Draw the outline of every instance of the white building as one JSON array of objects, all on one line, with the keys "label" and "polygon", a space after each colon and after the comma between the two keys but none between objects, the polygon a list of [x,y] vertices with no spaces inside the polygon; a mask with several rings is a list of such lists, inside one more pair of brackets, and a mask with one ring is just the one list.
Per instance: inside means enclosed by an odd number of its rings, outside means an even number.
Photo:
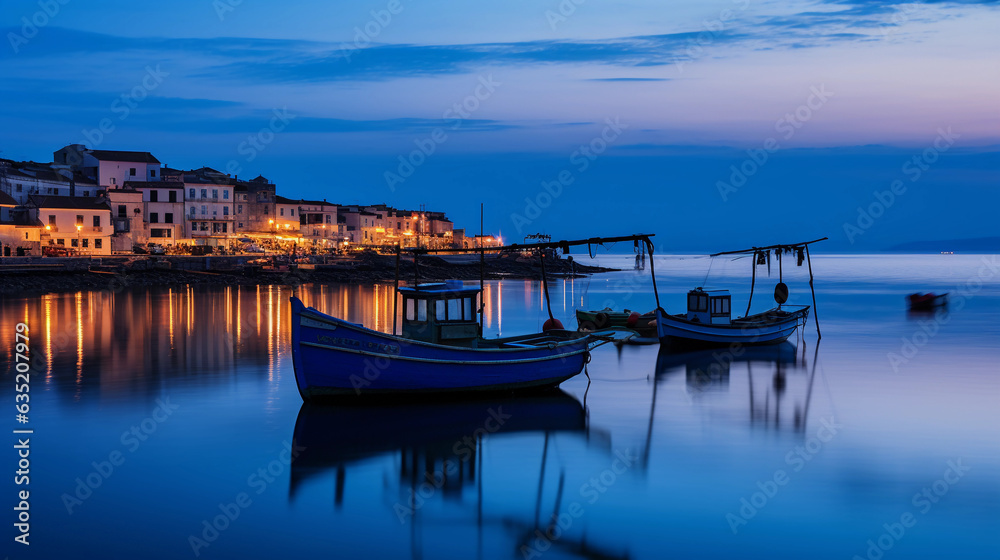
[{"label": "white building", "polygon": [[[297,208],[297,213],[299,220],[298,230],[304,241],[309,242],[318,248],[336,248],[341,242],[338,225],[338,205],[323,201],[299,200],[295,201]],[[279,196],[279,210],[282,206]]]},{"label": "white building", "polygon": [[126,181],[160,181],[160,162],[148,152],[97,150],[91,150],[82,145],[77,144],[67,146],[53,153],[54,163],[61,166],[68,166],[74,169],[82,170],[84,174],[94,177],[100,187],[114,189],[121,188]]},{"label": "white building", "polygon": [[82,145],[77,144],[67,146],[53,153],[54,166],[70,168],[81,171],[86,175],[94,178],[100,187],[113,189],[121,188],[126,181],[160,181],[160,162],[148,152],[97,150],[91,150]]},{"label": "white building", "polygon": [[42,245],[52,245],[66,248],[75,253],[98,255],[110,255],[112,251],[112,236],[111,209],[105,197],[31,196],[26,205],[30,221],[38,220],[42,223],[41,240]]},{"label": "white building", "polygon": [[36,220],[30,219],[22,213],[15,212],[18,202],[4,192],[0,192],[0,257],[31,255],[40,255],[40,238],[41,224]]},{"label": "white building", "polygon": [[24,205],[30,195],[55,196],[96,196],[98,189],[96,181],[85,176],[81,172],[45,163],[25,162],[16,162],[9,160],[0,160],[0,191],[9,195],[20,205]]},{"label": "white building", "polygon": [[239,183],[234,186],[234,230],[239,233],[252,231],[250,220],[250,204],[247,187],[245,183]]},{"label": "white building", "polygon": [[143,194],[139,191],[132,189],[127,189],[123,187],[116,189],[109,189],[103,191],[112,212],[113,237],[112,251],[131,253],[135,245],[144,245],[147,241],[147,234],[144,219],[144,209]]},{"label": "white building", "polygon": [[284,235],[297,236],[300,232],[300,222],[299,201],[280,196],[275,196],[275,204],[274,231],[279,235]]},{"label": "white building", "polygon": [[174,244],[185,236],[184,219],[185,204],[184,199],[185,183],[174,181],[130,182],[125,183],[125,188],[130,188],[142,193],[143,208],[143,219],[148,240],[165,246]]},{"label": "white building", "polygon": [[185,174],[184,184],[184,197],[186,232],[188,238],[205,240],[212,239],[217,240],[206,244],[217,245],[226,245],[221,240],[232,238],[235,233],[234,223],[234,185],[221,180],[227,176],[222,175],[217,182],[206,178],[204,174],[194,175]]}]

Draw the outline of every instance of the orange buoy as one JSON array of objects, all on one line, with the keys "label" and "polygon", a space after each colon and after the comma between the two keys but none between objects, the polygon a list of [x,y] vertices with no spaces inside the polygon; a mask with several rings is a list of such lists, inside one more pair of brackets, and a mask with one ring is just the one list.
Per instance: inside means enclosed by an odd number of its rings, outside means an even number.
[{"label": "orange buoy", "polygon": [[543,332],[551,330],[563,330],[564,328],[563,324],[559,320],[554,318],[549,318],[543,325]]}]

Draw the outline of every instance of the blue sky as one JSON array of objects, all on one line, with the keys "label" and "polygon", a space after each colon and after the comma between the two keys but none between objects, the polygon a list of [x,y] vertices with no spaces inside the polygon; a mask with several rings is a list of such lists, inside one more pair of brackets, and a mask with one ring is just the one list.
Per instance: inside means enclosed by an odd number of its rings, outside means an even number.
[{"label": "blue sky", "polygon": [[564,237],[649,231],[658,233],[663,250],[703,250],[829,235],[831,250],[867,251],[911,240],[997,236],[995,208],[1000,200],[1000,64],[1000,2],[792,1],[460,1],[398,0],[274,3],[246,0],[182,0],[163,5],[115,1],[42,0],[6,2],[3,21],[0,154],[13,159],[48,160],[55,149],[74,142],[104,149],[148,150],[173,168],[209,166],[247,177],[265,174],[287,195],[443,209],[461,226],[478,227],[478,203],[487,204],[487,229],[514,241],[537,230]]}]

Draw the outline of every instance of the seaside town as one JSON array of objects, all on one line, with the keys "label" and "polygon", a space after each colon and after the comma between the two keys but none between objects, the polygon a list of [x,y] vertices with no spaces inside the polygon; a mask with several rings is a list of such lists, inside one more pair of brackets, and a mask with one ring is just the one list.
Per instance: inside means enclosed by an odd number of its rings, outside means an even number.
[{"label": "seaside town", "polygon": [[456,228],[442,211],[396,209],[385,204],[361,205],[279,196],[276,184],[262,175],[246,180],[207,167],[191,170],[175,169],[163,164],[149,152],[97,150],[75,143],[54,151],[52,163],[22,162],[0,159],[0,256],[104,256],[128,254],[237,254],[258,253],[339,254],[360,250],[389,250],[397,247],[454,248],[494,247],[503,243],[498,235],[467,234],[464,228]]}]

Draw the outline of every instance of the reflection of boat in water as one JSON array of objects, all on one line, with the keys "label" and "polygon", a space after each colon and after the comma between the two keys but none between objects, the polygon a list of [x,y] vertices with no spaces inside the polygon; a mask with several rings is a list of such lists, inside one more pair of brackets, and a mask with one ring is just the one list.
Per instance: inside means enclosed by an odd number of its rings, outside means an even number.
[{"label": "reflection of boat in water", "polygon": [[721,349],[710,349],[679,353],[663,349],[657,354],[656,369],[657,375],[665,374],[671,369],[681,366],[685,366],[688,372],[695,371],[710,372],[728,368],[732,363],[755,362],[762,362],[792,364],[796,363],[797,357],[797,349],[793,344],[786,342],[778,345],[740,348],[735,350]]},{"label": "reflection of boat in water", "polygon": [[710,349],[680,353],[672,352],[667,349],[661,349],[657,356],[656,369],[657,376],[663,376],[680,367],[685,369],[688,386],[702,390],[715,386],[724,386],[728,384],[731,367],[734,363],[749,363],[753,362],[790,365],[797,364],[796,346],[786,341],[780,344],[767,346],[752,346],[734,349]]},{"label": "reflection of boat in water", "polygon": [[[658,380],[663,380],[682,370],[685,374],[685,384],[688,394],[693,397],[709,398],[715,393],[728,390],[731,382],[730,374],[736,368],[738,373],[746,372],[751,423],[762,422],[766,425],[781,426],[782,400],[791,395],[798,395],[798,399],[793,398],[791,413],[794,430],[804,430],[810,403],[818,356],[818,343],[815,349],[811,369],[806,359],[804,346],[800,350],[788,341],[778,345],[729,349],[704,350],[677,354],[662,348],[657,357],[656,374]],[[768,383],[763,387],[759,386],[762,366]],[[656,389],[654,385],[653,402],[655,407]]]},{"label": "reflection of boat in water", "polygon": [[[602,456],[611,455],[608,439],[590,431],[584,406],[570,395],[557,391],[514,397],[430,403],[413,403],[340,406],[303,403],[294,428],[294,442],[301,450],[291,463],[289,501],[304,504],[318,497],[302,488],[333,477],[334,508],[343,512],[349,539],[354,515],[371,515],[371,510],[356,511],[360,504],[368,504],[377,512],[391,516],[391,527],[407,526],[411,558],[433,556],[424,550],[441,540],[448,541],[450,549],[465,547],[465,558],[482,554],[484,541],[495,543],[498,536],[520,558],[526,535],[533,538],[535,530],[546,531],[546,516],[538,517],[547,500],[541,489],[546,471],[560,464],[557,440],[565,445],[578,438],[589,449],[596,448]],[[521,470],[523,461],[539,458],[503,452],[512,449],[530,449],[544,437],[544,445],[538,447],[542,470],[534,506],[510,508],[509,495],[520,487],[509,488],[511,473]],[[563,535],[548,544],[580,558],[622,557],[604,552],[600,539]],[[388,475],[382,474],[381,492],[370,484],[372,469],[380,469],[377,457],[389,458]],[[532,438],[489,443],[492,437],[503,434]],[[533,509],[536,513],[533,522],[521,514]],[[385,533],[384,539],[398,538],[399,533]],[[557,497],[555,516],[563,505]],[[494,474],[484,483],[486,470]],[[319,501],[329,500],[320,493]]]},{"label": "reflection of boat in water", "polygon": [[[424,465],[437,465],[439,471],[443,460],[456,460],[469,480],[475,477],[474,467],[479,441],[485,435],[516,432],[585,431],[586,425],[585,410],[577,400],[559,390],[553,392],[528,396],[429,403],[341,406],[306,403],[301,406],[294,430],[295,445],[306,448],[292,461],[290,493],[294,496],[301,483],[312,474],[331,469],[341,469],[349,463],[384,454],[401,453],[403,468],[402,477],[408,477]],[[338,473],[337,496],[342,496],[344,481],[342,471]]]}]

